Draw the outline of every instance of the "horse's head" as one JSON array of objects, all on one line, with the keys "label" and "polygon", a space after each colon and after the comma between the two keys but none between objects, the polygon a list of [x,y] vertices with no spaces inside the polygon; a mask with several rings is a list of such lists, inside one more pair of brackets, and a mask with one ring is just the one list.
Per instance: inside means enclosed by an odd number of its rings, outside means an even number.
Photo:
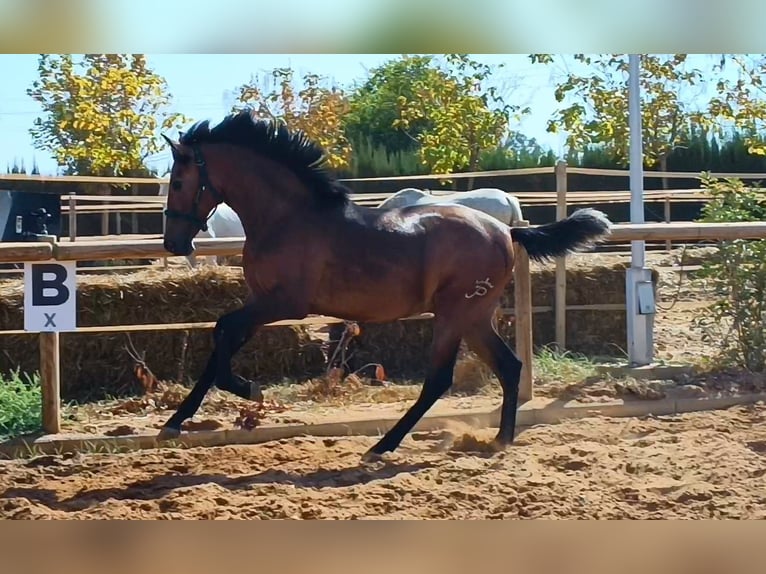
[{"label": "horse's head", "polygon": [[198,146],[187,146],[174,141],[163,135],[171,148],[173,161],[170,177],[169,188],[165,214],[167,219],[164,236],[164,248],[177,256],[186,256],[194,252],[193,239],[200,230],[207,231],[207,221],[213,210],[223,199],[219,192],[214,188],[209,178],[204,158]]}]

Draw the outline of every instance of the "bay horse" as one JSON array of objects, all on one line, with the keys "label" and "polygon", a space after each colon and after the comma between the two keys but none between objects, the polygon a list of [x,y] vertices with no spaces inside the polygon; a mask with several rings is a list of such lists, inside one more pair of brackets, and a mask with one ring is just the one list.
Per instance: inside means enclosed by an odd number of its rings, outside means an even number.
[{"label": "bay horse", "polygon": [[187,256],[194,251],[193,240],[215,206],[225,201],[244,223],[245,239],[242,255],[243,272],[249,293],[243,306],[219,317],[213,332],[214,348],[199,379],[159,432],[158,442],[179,437],[182,422],[194,415],[212,385],[246,399],[261,398],[260,385],[232,373],[231,359],[261,325],[280,320],[300,320],[313,313],[353,321],[382,323],[426,312],[433,313],[433,337],[427,372],[420,395],[406,413],[362,458],[368,462],[396,449],[405,436],[452,384],[454,366],[461,339],[492,369],[502,385],[501,421],[495,440],[503,446],[513,443],[522,362],[496,332],[492,319],[507,283],[512,280],[516,243],[524,247],[532,260],[546,260],[591,244],[609,233],[611,224],[602,212],[582,208],[563,220],[533,228],[511,228],[485,213],[460,205],[425,205],[383,210],[355,205],[349,198],[350,191],[327,173],[324,150],[301,131],[290,131],[284,123],[257,119],[247,110],[231,114],[212,128],[208,120],[195,122],[176,142],[163,134],[171,149],[173,158],[166,212],[165,249],[175,256]]}]

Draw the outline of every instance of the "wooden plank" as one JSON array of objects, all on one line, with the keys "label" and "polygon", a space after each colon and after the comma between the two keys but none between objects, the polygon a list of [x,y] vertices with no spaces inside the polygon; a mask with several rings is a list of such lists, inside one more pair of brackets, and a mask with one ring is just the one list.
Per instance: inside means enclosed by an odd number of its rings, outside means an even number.
[{"label": "wooden plank", "polygon": [[53,246],[47,242],[2,242],[0,245],[0,263],[17,263],[37,261],[46,261],[52,258],[53,254]]},{"label": "wooden plank", "polygon": [[463,179],[475,177],[489,177],[523,175],[535,175],[552,173],[553,169],[549,167],[542,167],[540,168],[531,168],[509,169],[498,170],[482,172],[469,172],[442,174],[434,174],[380,177],[368,178],[351,178],[339,179],[340,182],[390,181],[395,181],[419,179],[435,179],[439,180],[448,179]]},{"label": "wooden plank", "polygon": [[40,372],[42,400],[42,427],[45,432],[51,434],[59,433],[61,429],[60,410],[60,355],[59,332],[44,332],[39,334]]},{"label": "wooden plank", "polygon": [[753,239],[766,238],[766,222],[701,223],[691,222],[677,222],[671,223],[617,224],[613,226],[612,234],[607,241],[612,243],[639,240],[671,240],[675,241]]},{"label": "wooden plank", "polygon": [[[81,194],[75,196],[78,203],[89,202],[130,203],[164,204],[167,198],[163,196],[141,195],[138,192],[138,186],[134,184],[132,189],[136,189],[136,195],[117,195],[103,196],[83,195]],[[61,201],[68,201],[70,195],[61,195]]]},{"label": "wooden plank", "polygon": [[[531,280],[529,256],[524,248],[520,246],[515,252],[514,275],[514,296],[515,318],[516,352],[522,364],[519,392],[519,402],[525,402],[533,399],[533,350]],[[528,225],[528,222],[521,222],[522,226]]]},{"label": "wooden plank", "polygon": [[[163,205],[156,203],[129,203],[101,205],[77,205],[75,208],[77,213],[106,213],[118,211],[137,212],[159,212],[163,210]],[[62,213],[69,213],[72,209],[70,205],[65,205],[60,208]]]},{"label": "wooden plank", "polygon": [[[594,168],[585,168],[575,167],[568,170],[572,173],[587,175],[629,177],[629,170],[606,169]],[[701,172],[670,172],[644,171],[644,177],[655,178],[682,179],[701,179]],[[708,173],[711,177],[720,179],[733,178],[747,180],[761,180],[766,179],[766,174],[762,173],[747,173],[743,172],[729,173]]]},{"label": "wooden plank", "polygon": [[43,183],[60,182],[83,183],[106,184],[112,185],[133,184],[152,184],[167,183],[170,178],[152,178],[130,177],[94,176],[70,175],[66,176],[58,175],[53,176],[49,175],[7,174],[0,174],[0,181],[25,181]]},{"label": "wooden plank", "polygon": [[[91,326],[78,327],[76,333],[107,333],[159,331],[165,330],[174,331],[180,330],[211,329],[215,327],[216,322],[190,322],[184,323],[123,325]],[[268,323],[263,327],[292,326],[311,326],[344,323],[343,319],[326,316],[311,316],[297,320],[285,320]],[[0,331],[0,335],[17,335],[30,334],[26,330],[12,330]],[[415,320],[432,318],[434,314],[428,313],[404,318],[399,320]]]},{"label": "wooden plank", "polygon": [[[74,243],[59,243],[56,247],[56,258],[61,261],[82,260],[97,260],[143,258],[159,258],[166,257],[170,254],[164,248],[162,239],[138,240],[124,240],[104,241],[84,239]],[[244,243],[244,238],[220,239],[204,238],[195,240],[196,250],[194,254],[198,256],[211,255],[237,255],[241,253]]]},{"label": "wooden plank", "polygon": [[[78,327],[76,332],[93,334],[100,333],[107,333],[159,331],[195,330],[197,329],[206,330],[214,328],[216,322],[189,322],[187,323],[171,323],[127,325],[92,326]],[[268,324],[266,327],[281,326],[310,326],[336,324],[344,321],[341,319],[325,316],[313,316],[300,320],[286,320]],[[612,304],[567,305],[567,311],[620,311],[626,308],[625,304],[616,303]],[[0,336],[24,335],[31,333],[22,329],[0,330]],[[550,312],[554,311],[554,306],[534,306],[530,309],[533,314]],[[404,318],[399,320],[416,320],[433,318],[431,313]],[[506,316],[515,316],[515,308],[502,308],[501,313]],[[676,304],[681,305],[683,301]]]}]

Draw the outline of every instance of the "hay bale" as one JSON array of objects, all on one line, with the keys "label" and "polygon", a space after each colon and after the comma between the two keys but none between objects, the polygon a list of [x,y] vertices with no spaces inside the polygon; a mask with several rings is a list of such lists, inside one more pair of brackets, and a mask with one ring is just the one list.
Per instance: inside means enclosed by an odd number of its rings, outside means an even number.
[{"label": "hay bale", "polygon": [[[248,293],[240,270],[211,267],[196,269],[149,269],[129,274],[111,275],[83,275],[78,278],[78,325],[92,326],[214,321],[223,314],[240,306]],[[102,398],[109,395],[119,395],[137,390],[132,374],[133,362],[125,348],[128,338],[125,333],[61,333],[62,397],[67,400]],[[312,339],[307,328],[295,326],[262,328],[234,358],[233,367],[238,374],[266,382],[311,376],[322,371],[324,358],[318,343]],[[158,330],[131,334],[130,338],[138,353],[144,353],[147,364],[159,378],[188,383],[196,379],[202,371],[213,348],[211,330],[176,331]],[[3,336],[0,372],[8,372],[18,367],[27,371],[38,370],[39,362],[36,334]],[[0,330],[23,329],[23,284],[21,279],[0,283]]]},{"label": "hay bale", "polygon": [[[79,276],[77,300],[80,326],[215,321],[223,314],[240,306],[248,294],[240,268],[202,266],[196,269],[180,268],[154,268],[126,274]],[[124,349],[128,337],[121,333],[85,334],[64,332],[61,336],[62,352],[62,396],[66,399],[93,398],[135,391],[132,373],[133,362]],[[325,359],[319,344],[305,327],[272,327],[260,331],[237,355],[233,361],[235,372],[245,377],[268,381],[315,376],[324,371]],[[426,371],[432,336],[432,321],[427,319],[378,324],[360,324],[362,334],[351,342],[351,368],[356,369],[367,363],[381,363],[389,375],[398,378],[422,378]],[[202,371],[212,349],[211,331],[196,330],[188,332],[159,330],[132,334],[131,339],[139,353],[146,352],[146,362],[159,378],[189,383]],[[625,348],[625,311],[569,311],[567,318],[567,342],[571,350],[587,354],[614,354],[618,348]],[[567,269],[567,304],[625,303],[625,262],[614,265]],[[38,368],[37,335],[3,336],[0,346],[0,372],[7,372],[18,367],[31,372]],[[18,278],[0,282],[0,330],[23,329],[23,280]],[[554,306],[555,274],[552,268],[535,266],[532,272],[533,306]],[[556,339],[553,311],[533,314],[533,340],[536,347],[548,344]],[[515,346],[514,325],[501,321],[499,332],[511,346]],[[503,306],[513,307],[513,287],[511,283],[503,296]]]}]

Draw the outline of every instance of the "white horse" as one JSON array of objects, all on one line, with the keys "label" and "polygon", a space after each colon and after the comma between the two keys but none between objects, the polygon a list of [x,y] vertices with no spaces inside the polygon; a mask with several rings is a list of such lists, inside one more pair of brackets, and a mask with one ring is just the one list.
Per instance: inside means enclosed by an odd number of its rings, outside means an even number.
[{"label": "white horse", "polygon": [[379,204],[377,209],[388,209],[414,205],[437,204],[451,203],[463,205],[488,214],[508,225],[514,225],[523,219],[520,203],[517,198],[497,188],[480,188],[463,192],[456,192],[448,194],[432,195],[426,191],[413,188],[404,188]]},{"label": "white horse", "polygon": [[[224,203],[220,203],[217,207],[207,222],[208,227],[207,231],[199,231],[196,236],[198,238],[244,238],[245,235],[242,223],[238,216],[231,207]],[[197,267],[197,258],[193,253],[185,258],[191,267]],[[168,184],[160,184],[159,196],[167,196],[168,192]],[[214,265],[219,265],[218,256],[208,256],[206,263]]]}]

